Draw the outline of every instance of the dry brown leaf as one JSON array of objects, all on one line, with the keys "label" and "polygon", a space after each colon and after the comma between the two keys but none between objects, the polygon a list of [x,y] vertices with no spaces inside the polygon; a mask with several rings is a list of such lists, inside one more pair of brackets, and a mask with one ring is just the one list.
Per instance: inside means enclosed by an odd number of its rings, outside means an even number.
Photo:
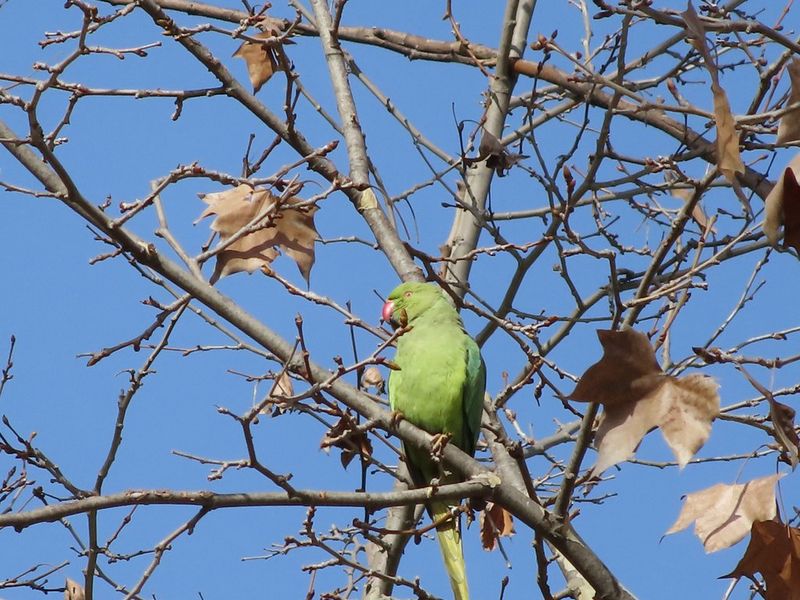
[{"label": "dry brown leaf", "polygon": [[364,459],[371,457],[373,450],[371,442],[365,432],[357,430],[357,424],[350,414],[345,413],[339,420],[325,435],[319,446],[327,451],[332,445],[341,449],[340,460],[342,465],[345,469],[357,454]]},{"label": "dry brown leaf", "polygon": [[288,373],[285,370],[276,380],[270,395],[274,397],[291,397],[294,393],[292,380]]},{"label": "dry brown leaf", "polygon": [[670,377],[660,391],[664,412],[660,415],[658,424],[665,439],[675,455],[680,467],[683,468],[710,436],[712,422],[719,412],[718,384],[714,379],[702,374],[693,374],[680,379]]},{"label": "dry brown leaf", "polygon": [[73,580],[67,578],[66,581],[64,595],[64,600],[85,600],[85,593],[83,587],[79,584]]},{"label": "dry brown leaf", "polygon": [[218,232],[223,242],[229,239],[259,216],[264,217],[259,221],[263,226],[239,238],[217,255],[215,269],[211,279],[212,283],[225,276],[239,272],[252,272],[261,268],[269,268],[270,263],[278,256],[277,246],[294,260],[307,283],[315,259],[314,246],[317,235],[314,222],[315,207],[292,208],[302,201],[295,197],[287,199],[278,206],[279,198],[265,190],[253,189],[243,184],[227,191],[202,195],[201,199],[209,205],[200,216],[198,220],[211,215],[217,215],[211,225],[211,229]]},{"label": "dry brown leaf", "polygon": [[383,394],[385,391],[385,380],[379,368],[373,365],[366,368],[361,378],[361,388],[365,390],[374,389],[379,394]]},{"label": "dry brown leaf", "polygon": [[293,382],[288,373],[284,370],[276,379],[273,384],[269,394],[270,400],[262,410],[261,414],[270,414],[272,407],[275,406],[275,411],[271,413],[273,417],[279,416],[291,408],[291,401],[286,402],[285,398],[290,397],[294,395]]},{"label": "dry brown leaf", "polygon": [[800,461],[800,439],[795,428],[795,410],[789,406],[776,401],[772,392],[750,375],[743,365],[738,365],[738,369],[751,385],[767,399],[770,409],[770,419],[773,424],[772,437],[777,441],[781,451],[780,460],[787,463],[794,470]]},{"label": "dry brown leaf", "polygon": [[660,380],[645,377],[649,375],[661,375],[662,371],[657,361],[647,336],[631,328],[619,331],[598,330],[597,334],[604,351],[601,360],[593,365],[583,374],[570,398],[582,402],[598,402],[607,407],[616,404],[629,405],[639,400],[642,396],[660,385]]},{"label": "dry brown leaf", "polygon": [[632,456],[645,434],[652,428],[660,427],[663,435],[682,469],[705,442],[711,430],[711,423],[719,411],[719,399],[716,382],[711,378],[697,374],[678,379],[664,374],[657,363],[653,349],[645,335],[630,329],[621,331],[597,331],[605,352],[600,361],[589,368],[580,379],[570,398],[579,401],[595,401],[603,404],[604,410],[595,438],[598,455],[593,471],[598,473]]},{"label": "dry brown leaf", "polygon": [[752,577],[760,572],[766,585],[766,600],[800,600],[800,530],[776,521],[754,521],[751,531],[751,538],[743,557],[732,572],[722,578]]},{"label": "dry brown leaf", "polygon": [[680,13],[690,35],[690,42],[701,54],[711,79],[711,89],[713,96],[714,112],[717,131],[717,166],[721,172],[731,184],[736,184],[736,173],[744,173],[744,168],[739,149],[739,136],[736,131],[735,122],[725,90],[720,86],[718,68],[707,44],[705,28],[690,0],[686,12]]},{"label": "dry brown leaf", "polygon": [[672,450],[682,469],[707,440],[711,430],[711,423],[719,412],[719,400],[716,381],[698,373],[682,379],[661,375],[648,375],[640,381],[641,388],[648,391],[630,405],[615,404],[605,408],[605,412],[596,434],[596,444],[598,452],[597,462],[593,469],[597,474],[632,456],[645,434],[654,427],[659,427],[665,440]]},{"label": "dry brown leaf", "polygon": [[489,502],[481,513],[479,519],[481,542],[484,550],[491,551],[497,546],[500,537],[509,537],[515,534],[513,519],[512,515],[508,511],[498,504]]},{"label": "dry brown leaf", "polygon": [[[776,142],[780,144],[792,142],[800,140],[800,108],[795,108],[784,114],[781,118],[779,124]],[[787,71],[789,75],[791,86],[790,94],[787,102],[787,106],[800,102],[800,59],[795,57],[787,66]]]},{"label": "dry brown leaf", "polygon": [[753,480],[744,484],[718,484],[706,489],[686,495],[684,505],[676,521],[665,535],[681,531],[694,521],[696,534],[703,544],[706,552],[712,552],[729,547],[743,539],[750,529],[752,522],[772,519],[776,516],[775,493],[775,484],[783,475],[777,474]]},{"label": "dry brown leaf", "polygon": [[735,122],[726,93],[717,83],[713,82],[711,87],[713,95],[715,120],[717,129],[717,166],[730,183],[736,183],[736,173],[744,174],[744,165],[741,158],[739,147],[739,136],[736,130]]},{"label": "dry brown leaf", "polygon": [[784,245],[793,247],[800,253],[800,186],[797,181],[800,177],[800,154],[797,154],[783,171],[765,201],[765,218],[763,226],[763,230],[771,245],[777,247],[782,227],[784,234]]},{"label": "dry brown leaf", "polygon": [[[263,84],[267,82],[275,72],[283,70],[281,63],[277,58],[275,49],[263,43],[257,43],[246,41],[234,52],[233,56],[244,59],[247,66],[249,78],[254,89],[254,93],[259,91]],[[252,37],[260,39],[267,39],[275,37],[276,31],[272,29],[258,33]]]},{"label": "dry brown leaf", "polygon": [[791,407],[773,399],[770,403],[770,417],[773,423],[775,437],[782,449],[781,459],[795,469],[800,461],[800,439],[795,427],[795,421],[796,411]]},{"label": "dry brown leaf", "polygon": [[[693,206],[691,217],[703,231],[708,225],[709,221],[708,217],[702,207],[700,200]],[[670,187],[670,194],[685,203],[690,201],[693,197],[695,193],[695,188],[679,187]],[[665,180],[669,183],[675,182],[675,175],[673,174],[671,178],[665,176]],[[711,231],[716,234],[716,229],[712,227]],[[668,171],[667,173],[673,173]]]},{"label": "dry brown leaf", "polygon": [[475,164],[481,161],[485,160],[488,168],[495,170],[499,177],[504,177],[506,173],[515,165],[527,157],[526,155],[508,152],[497,137],[488,131],[484,131],[482,135],[480,144],[478,150],[478,157],[473,159],[463,159],[467,165]]},{"label": "dry brown leaf", "polygon": [[690,36],[689,41],[700,53],[714,82],[718,81],[718,70],[716,65],[712,58],[710,51],[706,42],[706,30],[693,5],[690,0],[685,11],[681,15],[686,25],[687,32]]},{"label": "dry brown leaf", "polygon": [[[691,215],[693,219],[701,229],[703,231],[705,231],[708,225],[709,221],[707,216],[700,203],[698,201],[695,205],[692,210],[692,215]],[[716,228],[712,227],[711,230],[712,233],[716,233]]]},{"label": "dry brown leaf", "polygon": [[[662,411],[660,403],[661,399],[656,385],[655,393],[645,394],[641,400],[632,400],[630,404],[615,404],[605,407],[595,437],[595,443],[598,455],[595,464],[592,469],[595,474],[600,474],[608,468],[631,457],[640,443],[645,434],[657,424],[658,418]],[[662,385],[666,380],[661,376],[647,376],[652,380],[658,380]]]}]

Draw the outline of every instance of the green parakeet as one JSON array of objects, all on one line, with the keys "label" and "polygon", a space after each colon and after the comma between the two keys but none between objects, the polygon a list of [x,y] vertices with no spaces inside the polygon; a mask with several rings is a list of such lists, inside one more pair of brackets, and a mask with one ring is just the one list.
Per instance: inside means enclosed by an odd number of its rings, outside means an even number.
[{"label": "green parakeet", "polygon": [[[392,410],[402,413],[406,420],[432,434],[448,434],[451,443],[470,455],[474,454],[479,433],[486,379],[485,366],[476,343],[465,331],[461,318],[450,300],[437,285],[410,282],[402,284],[393,290],[383,308],[382,317],[396,327],[405,326],[411,328],[399,337],[394,361],[400,370],[392,370],[389,379],[389,399]],[[437,527],[437,536],[456,600],[468,600],[468,589],[461,542],[460,523],[452,519]],[[416,485],[425,486],[440,473],[430,454],[405,445],[404,450],[409,470]],[[448,514],[450,507],[445,501],[428,502],[428,509],[434,522]],[[448,472],[439,483],[452,483],[460,479]]]}]

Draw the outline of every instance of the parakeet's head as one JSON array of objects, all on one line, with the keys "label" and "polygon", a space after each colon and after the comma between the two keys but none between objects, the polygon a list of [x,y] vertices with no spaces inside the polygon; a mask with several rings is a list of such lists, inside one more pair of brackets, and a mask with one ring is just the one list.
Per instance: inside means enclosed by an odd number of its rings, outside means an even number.
[{"label": "parakeet's head", "polygon": [[441,288],[434,284],[415,282],[406,282],[395,288],[390,294],[382,310],[382,320],[388,322],[395,328],[408,325],[418,316],[422,314],[437,302],[447,301]]}]

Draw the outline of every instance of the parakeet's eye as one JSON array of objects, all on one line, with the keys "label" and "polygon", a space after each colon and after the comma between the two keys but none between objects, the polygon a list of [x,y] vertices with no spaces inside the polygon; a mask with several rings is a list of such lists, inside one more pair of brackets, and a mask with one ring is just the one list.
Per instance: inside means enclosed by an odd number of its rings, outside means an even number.
[{"label": "parakeet's eye", "polygon": [[406,298],[410,298],[413,294],[413,292],[409,291],[408,291],[404,293],[404,297]]}]

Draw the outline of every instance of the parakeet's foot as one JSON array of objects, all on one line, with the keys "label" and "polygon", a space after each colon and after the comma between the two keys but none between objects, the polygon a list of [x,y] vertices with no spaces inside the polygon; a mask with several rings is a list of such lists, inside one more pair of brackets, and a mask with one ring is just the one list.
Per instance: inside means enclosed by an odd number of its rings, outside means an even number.
[{"label": "parakeet's foot", "polygon": [[431,454],[432,458],[436,461],[440,461],[444,449],[451,439],[451,435],[446,433],[443,433],[434,435],[431,445]]},{"label": "parakeet's foot", "polygon": [[391,411],[390,422],[389,424],[391,428],[396,428],[398,424],[401,420],[405,420],[405,415],[400,411]]}]

